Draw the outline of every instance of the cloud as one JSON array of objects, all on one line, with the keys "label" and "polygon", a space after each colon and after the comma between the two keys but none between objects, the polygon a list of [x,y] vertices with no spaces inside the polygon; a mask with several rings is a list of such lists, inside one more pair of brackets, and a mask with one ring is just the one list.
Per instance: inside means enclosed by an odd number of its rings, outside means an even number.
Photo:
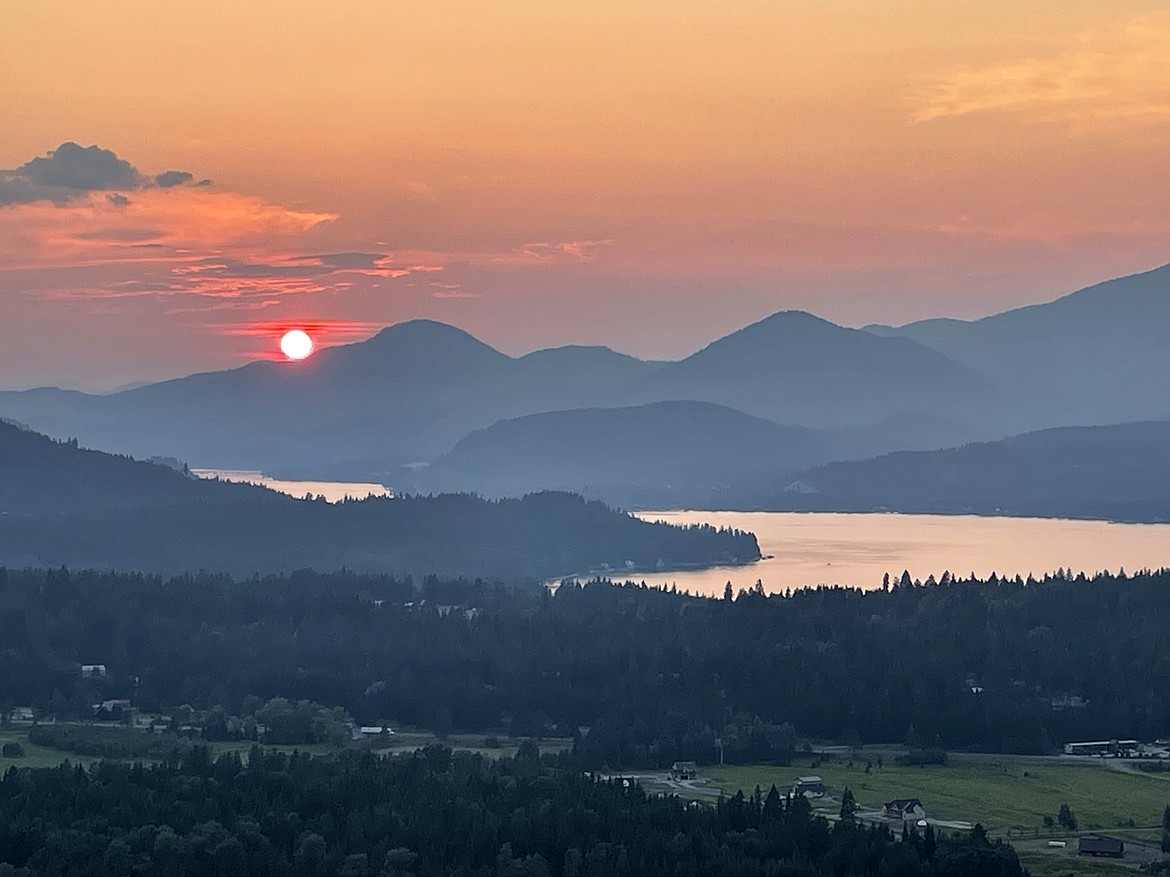
[{"label": "cloud", "polygon": [[[188,183],[193,181],[194,175],[189,172],[181,171],[169,170],[155,176],[154,180],[156,185],[161,188],[167,188]],[[210,181],[200,181],[201,185]]]},{"label": "cloud", "polygon": [[982,67],[960,66],[927,79],[913,98],[912,118],[916,123],[980,113],[1012,113],[1042,122],[1070,123],[1082,127],[1160,122],[1170,119],[1170,12],[1160,12],[1134,19],[1120,28],[1083,32],[1056,55],[1040,58],[1028,58]]},{"label": "cloud", "polygon": [[[167,170],[153,177],[143,175],[128,161],[119,157],[111,150],[94,145],[83,147],[69,140],[43,156],[34,158],[17,168],[10,170],[0,170],[0,206],[34,203],[43,201],[62,206],[94,192],[140,190],[153,187],[170,188],[191,183],[195,177],[187,171]],[[210,184],[207,179],[195,185]],[[125,196],[111,195],[111,199]]]},{"label": "cloud", "polygon": [[111,204],[117,206],[126,206],[131,203],[129,198],[122,194],[118,193],[111,193],[106,195],[106,200]]}]

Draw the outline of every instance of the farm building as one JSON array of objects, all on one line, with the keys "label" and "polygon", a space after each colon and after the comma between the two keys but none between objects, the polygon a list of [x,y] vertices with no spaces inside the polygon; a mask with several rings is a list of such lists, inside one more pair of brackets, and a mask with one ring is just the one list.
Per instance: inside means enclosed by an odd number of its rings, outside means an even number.
[{"label": "farm building", "polygon": [[1119,858],[1124,858],[1124,842],[1120,839],[1097,835],[1086,835],[1079,838],[1078,847],[1078,854],[1084,856]]},{"label": "farm building", "polygon": [[1107,741],[1073,742],[1064,744],[1064,755],[1132,757],[1139,747],[1138,740],[1119,740],[1115,739]]},{"label": "farm building", "polygon": [[885,803],[883,807],[883,814],[886,818],[904,821],[916,821],[925,819],[926,814],[922,802],[916,798],[909,799],[898,799]]},{"label": "farm building", "polygon": [[691,761],[680,761],[673,764],[670,771],[670,778],[675,781],[682,780],[692,780],[697,778],[697,766],[695,762]]},{"label": "farm building", "polygon": [[799,777],[795,782],[792,789],[792,793],[794,797],[802,796],[810,798],[816,798],[823,797],[827,794],[827,790],[820,776],[811,775],[807,776]]}]

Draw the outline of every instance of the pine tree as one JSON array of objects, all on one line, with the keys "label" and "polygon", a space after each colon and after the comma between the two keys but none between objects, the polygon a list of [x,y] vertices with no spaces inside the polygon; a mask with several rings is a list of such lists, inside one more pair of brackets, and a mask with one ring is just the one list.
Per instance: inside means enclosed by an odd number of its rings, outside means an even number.
[{"label": "pine tree", "polygon": [[841,800],[840,817],[842,821],[853,823],[854,815],[858,809],[854,794],[847,785],[844,789]]},{"label": "pine tree", "polygon": [[1164,853],[1170,853],[1170,805],[1167,805],[1164,811],[1162,821],[1162,837],[1161,848]]}]

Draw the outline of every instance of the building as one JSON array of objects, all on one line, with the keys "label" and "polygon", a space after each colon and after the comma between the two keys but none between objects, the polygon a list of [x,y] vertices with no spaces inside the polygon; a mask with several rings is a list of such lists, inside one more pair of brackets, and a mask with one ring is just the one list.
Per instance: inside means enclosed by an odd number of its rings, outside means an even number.
[{"label": "building", "polygon": [[106,665],[102,664],[83,664],[80,668],[80,675],[84,678],[101,678],[107,675]]},{"label": "building", "polygon": [[93,708],[95,715],[104,712],[112,715],[121,714],[125,714],[134,711],[130,699],[110,699],[94,705]]},{"label": "building", "polygon": [[812,775],[808,776],[799,777],[795,782],[792,789],[792,796],[797,797],[802,796],[810,798],[819,798],[827,795],[827,790],[820,776]]},{"label": "building", "polygon": [[1064,748],[1064,754],[1080,756],[1097,756],[1132,757],[1140,747],[1137,740],[1122,740],[1114,739],[1107,741],[1077,742],[1065,743]]},{"label": "building", "polygon": [[1097,835],[1086,835],[1079,838],[1078,847],[1078,854],[1084,856],[1118,858],[1124,858],[1124,842],[1120,839]]},{"label": "building", "polygon": [[915,823],[926,818],[925,808],[919,798],[898,799],[885,803],[883,807],[883,815],[888,819],[896,819],[904,822],[911,821]]},{"label": "building", "polygon": [[695,762],[691,761],[678,761],[673,764],[670,771],[670,778],[675,781],[684,780],[693,780],[697,778],[697,766]]}]

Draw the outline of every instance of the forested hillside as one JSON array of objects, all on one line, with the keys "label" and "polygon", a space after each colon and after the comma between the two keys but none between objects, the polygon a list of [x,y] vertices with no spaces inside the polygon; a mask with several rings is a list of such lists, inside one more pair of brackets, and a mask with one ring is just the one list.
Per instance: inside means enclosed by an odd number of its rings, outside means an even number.
[{"label": "forested hillside", "polygon": [[[51,714],[84,718],[99,700],[132,696],[143,710],[167,710],[182,704],[242,715],[247,702],[279,697],[342,707],[363,723],[387,721],[431,728],[573,736],[579,757],[589,766],[663,766],[681,758],[710,761],[719,736],[731,761],[786,760],[801,738],[1044,753],[1067,739],[1157,738],[1170,724],[1170,573],[1029,580],[953,580],[917,586],[906,578],[881,591],[824,588],[770,596],[749,592],[728,600],[698,598],[634,586],[564,585],[554,594],[472,582],[309,573],[243,581],[210,576],[164,580],[138,575],[0,570],[0,686],[11,706],[30,705]],[[77,669],[84,663],[104,663],[109,676],[83,680]]]},{"label": "forested hillside", "polygon": [[962,513],[1105,519],[1123,521],[1157,522],[1170,520],[1170,422],[1149,422],[1097,427],[1058,428],[944,450],[890,453],[870,460],[834,462],[814,469],[744,482],[730,492],[733,503],[746,507],[780,510],[853,511],[892,510],[913,513]]},{"label": "forested hillside", "polygon": [[610,566],[615,568],[669,566],[751,561],[760,557],[754,536],[705,527],[683,529],[648,523],[572,494],[546,493],[492,503],[467,494],[373,499],[335,504],[295,499],[262,488],[195,479],[171,468],[82,449],[0,422],[0,563],[113,567],[166,572],[218,570],[244,575],[304,568],[459,574],[540,578]]}]

